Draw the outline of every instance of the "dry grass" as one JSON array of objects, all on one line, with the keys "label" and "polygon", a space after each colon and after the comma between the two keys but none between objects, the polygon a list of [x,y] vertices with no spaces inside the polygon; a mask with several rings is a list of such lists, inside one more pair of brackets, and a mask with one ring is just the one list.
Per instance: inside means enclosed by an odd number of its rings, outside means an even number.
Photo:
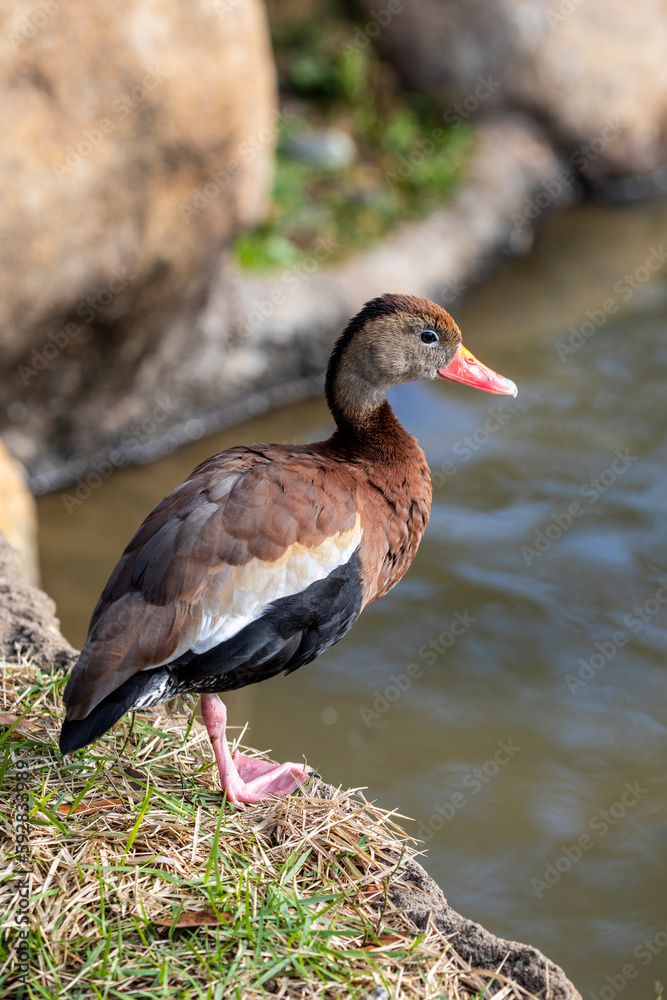
[{"label": "dry grass", "polygon": [[[418,852],[392,815],[368,803],[360,792],[332,791],[315,779],[297,795],[236,812],[222,800],[205,730],[188,715],[150,713],[124,720],[99,743],[63,761],[55,745],[59,724],[63,679],[23,664],[0,664],[0,712],[26,716],[3,733],[3,789],[12,790],[12,771],[23,765],[30,771],[31,815],[31,967],[28,997],[113,998],[203,997],[212,1000],[227,998],[391,998],[410,1000],[493,996],[498,1000],[525,1000],[526,992],[497,974],[471,970],[433,926],[421,933],[389,902],[388,885],[397,881],[400,863]],[[14,981],[17,887],[12,807],[7,793],[1,821],[5,874],[2,884],[2,952],[0,956],[0,995],[7,995]]]}]

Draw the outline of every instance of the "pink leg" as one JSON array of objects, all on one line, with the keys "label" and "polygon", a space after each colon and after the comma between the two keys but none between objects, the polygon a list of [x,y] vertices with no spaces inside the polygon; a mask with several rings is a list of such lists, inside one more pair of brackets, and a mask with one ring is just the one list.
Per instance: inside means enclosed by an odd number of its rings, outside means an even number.
[{"label": "pink leg", "polygon": [[201,694],[202,717],[208,732],[219,769],[223,791],[234,805],[253,804],[270,795],[284,796],[296,790],[298,781],[305,782],[312,770],[294,763],[278,765],[248,757],[236,751],[233,758],[226,737],[227,712],[224,704],[217,694]]}]

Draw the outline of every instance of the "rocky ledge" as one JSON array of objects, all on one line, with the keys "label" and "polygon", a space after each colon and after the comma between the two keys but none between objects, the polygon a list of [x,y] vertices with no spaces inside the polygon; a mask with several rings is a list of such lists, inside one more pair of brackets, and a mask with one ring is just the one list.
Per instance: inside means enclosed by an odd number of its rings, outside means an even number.
[{"label": "rocky ledge", "polygon": [[[386,916],[387,905],[398,915],[405,917],[420,931],[434,925],[471,972],[484,970],[487,977],[495,970],[502,970],[502,979],[492,980],[485,995],[492,996],[501,989],[503,996],[516,996],[515,992],[505,992],[507,983],[543,1000],[582,1000],[579,993],[562,970],[532,946],[498,938],[478,924],[460,915],[449,906],[442,891],[421,866],[412,857],[400,864],[389,890],[389,901],[382,906]],[[2,596],[0,615],[0,658],[10,663],[21,661],[47,670],[54,663],[63,670],[69,669],[78,655],[61,635],[52,600],[40,590],[28,584],[22,573],[17,555],[0,532],[0,592]],[[334,791],[321,783],[315,795],[334,798]],[[10,706],[8,710],[20,714],[20,706]]]}]

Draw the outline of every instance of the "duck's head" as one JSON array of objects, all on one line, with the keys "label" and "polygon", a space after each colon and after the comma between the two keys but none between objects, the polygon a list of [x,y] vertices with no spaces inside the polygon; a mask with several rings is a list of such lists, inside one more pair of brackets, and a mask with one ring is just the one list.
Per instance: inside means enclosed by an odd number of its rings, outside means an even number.
[{"label": "duck's head", "polygon": [[443,308],[428,300],[408,295],[385,294],[366,303],[362,310],[352,319],[334,347],[327,371],[326,389],[328,402],[337,419],[353,418],[360,419],[383,404],[387,389],[394,385],[420,380],[445,379],[456,381],[496,394],[518,395],[515,383],[495,372],[477,360],[463,345],[460,331],[451,316]]}]

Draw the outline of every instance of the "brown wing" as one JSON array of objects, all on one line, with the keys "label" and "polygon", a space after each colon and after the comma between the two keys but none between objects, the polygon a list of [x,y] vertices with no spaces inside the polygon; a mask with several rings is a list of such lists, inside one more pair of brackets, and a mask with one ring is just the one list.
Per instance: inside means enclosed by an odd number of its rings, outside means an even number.
[{"label": "brown wing", "polygon": [[247,449],[231,449],[206,461],[148,515],[125,551],[110,578],[93,613],[88,639],[65,690],[69,719],[82,719],[108,694],[136,672],[170,662],[191,649],[202,653],[233,635],[260,614],[269,602],[298,592],[349,560],[362,540],[361,521],[347,477],[309,450],[257,445]]}]

